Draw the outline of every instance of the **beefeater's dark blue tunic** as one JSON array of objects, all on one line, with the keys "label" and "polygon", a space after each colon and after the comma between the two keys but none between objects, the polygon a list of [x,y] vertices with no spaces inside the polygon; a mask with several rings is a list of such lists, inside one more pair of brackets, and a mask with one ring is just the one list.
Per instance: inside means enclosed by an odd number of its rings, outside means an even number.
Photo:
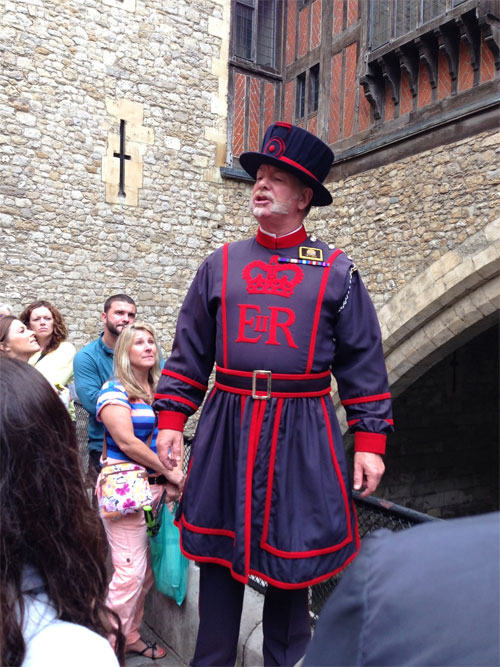
[{"label": "beefeater's dark blue tunic", "polygon": [[[201,406],[215,360],[217,377],[203,407],[195,435],[186,483],[177,516],[183,553],[191,559],[228,566],[235,578],[245,583],[251,573],[281,588],[299,588],[314,584],[334,574],[354,558],[360,546],[343,443],[330,392],[331,374],[335,376],[351,430],[355,431],[355,450],[384,453],[386,434],[393,430],[390,400],[378,322],[373,305],[350,257],[322,242],[307,237],[304,227],[293,234],[276,239],[259,231],[256,238],[229,244],[211,254],[200,267],[180,311],[172,353],[162,372],[153,407],[159,412],[159,427],[183,430],[185,420]],[[299,263],[300,256],[313,258],[311,263]]]}]

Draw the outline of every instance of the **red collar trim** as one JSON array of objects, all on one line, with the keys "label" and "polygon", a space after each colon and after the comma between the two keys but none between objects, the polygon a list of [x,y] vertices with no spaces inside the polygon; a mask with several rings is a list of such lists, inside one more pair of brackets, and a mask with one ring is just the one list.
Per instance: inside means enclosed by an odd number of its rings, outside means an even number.
[{"label": "red collar trim", "polygon": [[292,247],[304,242],[307,238],[307,233],[303,225],[300,229],[293,233],[282,237],[276,237],[263,233],[259,226],[259,230],[258,228],[256,239],[259,244],[267,248],[273,249],[286,248]]}]

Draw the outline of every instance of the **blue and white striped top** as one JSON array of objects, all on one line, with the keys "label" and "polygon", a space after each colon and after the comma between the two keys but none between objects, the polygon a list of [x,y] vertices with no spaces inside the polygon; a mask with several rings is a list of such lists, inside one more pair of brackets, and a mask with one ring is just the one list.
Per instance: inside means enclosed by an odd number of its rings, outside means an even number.
[{"label": "blue and white striped top", "polygon": [[[141,400],[134,401],[130,401],[123,385],[115,378],[104,383],[99,394],[96,407],[96,419],[101,423],[100,413],[104,406],[113,404],[123,406],[130,409],[134,435],[145,444],[155,423],[155,414],[151,406]],[[125,454],[114,441],[105,427],[105,433],[108,457],[109,460],[132,461],[132,459]],[[156,426],[151,443],[151,450],[157,454],[156,441],[158,433],[158,429]]]}]

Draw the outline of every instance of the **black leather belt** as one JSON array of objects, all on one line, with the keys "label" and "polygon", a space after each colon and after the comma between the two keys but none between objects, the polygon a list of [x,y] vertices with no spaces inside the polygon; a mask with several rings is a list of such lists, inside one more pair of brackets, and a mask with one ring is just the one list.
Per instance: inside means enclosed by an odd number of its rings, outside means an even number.
[{"label": "black leather belt", "polygon": [[148,479],[150,485],[158,484],[161,485],[166,484],[168,480],[167,479],[164,475],[160,475],[156,476],[149,476]]},{"label": "black leather belt", "polygon": [[300,374],[283,374],[273,373],[268,370],[243,371],[226,369],[217,366],[216,371],[215,386],[219,389],[230,392],[250,396],[254,399],[260,399],[267,400],[274,397],[308,397],[325,395],[331,391],[331,374],[329,370],[320,373]]}]

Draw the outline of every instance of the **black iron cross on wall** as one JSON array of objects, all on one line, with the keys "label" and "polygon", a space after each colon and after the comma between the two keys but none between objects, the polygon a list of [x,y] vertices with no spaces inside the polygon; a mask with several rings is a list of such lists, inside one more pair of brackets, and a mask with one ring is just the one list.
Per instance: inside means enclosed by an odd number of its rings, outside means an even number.
[{"label": "black iron cross on wall", "polygon": [[122,119],[120,121],[120,152],[113,152],[113,157],[116,157],[120,159],[119,191],[119,196],[125,197],[125,160],[131,160],[131,156],[125,153],[125,129],[126,121]]}]

